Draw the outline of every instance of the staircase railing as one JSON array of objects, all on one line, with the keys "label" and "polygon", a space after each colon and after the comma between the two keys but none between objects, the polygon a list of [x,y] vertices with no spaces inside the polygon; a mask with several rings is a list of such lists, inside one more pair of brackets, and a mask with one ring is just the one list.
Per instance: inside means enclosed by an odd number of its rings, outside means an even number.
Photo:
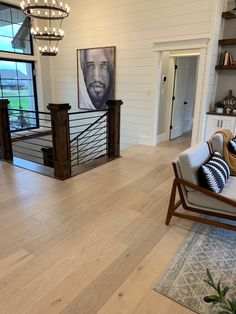
[{"label": "staircase railing", "polygon": [[[30,169],[47,174],[63,180],[84,171],[115,158],[120,157],[120,108],[123,101],[107,101],[107,110],[86,110],[69,113],[70,108],[69,104],[49,104],[47,108],[48,112],[38,112],[18,110],[21,114],[14,112],[20,116],[27,116],[31,114],[32,119],[37,117],[37,127],[34,123],[30,124],[30,129],[22,131],[18,127],[16,133],[9,119],[9,114],[12,110],[8,108],[9,101],[5,99],[0,99],[0,158],[10,162],[16,163],[16,158],[40,165],[38,169]],[[43,167],[49,169],[48,172],[42,171]],[[20,166],[28,168],[29,163]]]},{"label": "staircase railing", "polygon": [[72,173],[77,170],[77,167],[85,164],[90,163],[94,160],[102,157],[107,156],[107,136],[108,132],[107,127],[107,111],[106,111],[86,128],[79,133],[71,141],[71,163]]}]

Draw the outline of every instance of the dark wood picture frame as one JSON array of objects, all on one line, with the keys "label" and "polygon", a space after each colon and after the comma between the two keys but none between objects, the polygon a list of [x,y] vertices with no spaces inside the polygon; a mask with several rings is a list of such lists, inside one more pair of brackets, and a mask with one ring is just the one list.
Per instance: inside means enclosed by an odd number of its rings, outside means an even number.
[{"label": "dark wood picture frame", "polygon": [[78,98],[78,107],[82,109],[98,110],[102,110],[106,109],[106,104],[107,100],[115,100],[115,72],[116,46],[109,46],[107,47],[98,47],[81,49],[77,49],[77,76]]}]

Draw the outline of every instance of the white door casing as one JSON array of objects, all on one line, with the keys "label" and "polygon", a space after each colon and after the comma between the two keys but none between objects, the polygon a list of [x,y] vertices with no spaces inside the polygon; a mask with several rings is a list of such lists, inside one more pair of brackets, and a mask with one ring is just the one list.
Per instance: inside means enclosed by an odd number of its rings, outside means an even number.
[{"label": "white door casing", "polygon": [[[208,37],[192,39],[184,39],[169,41],[157,42],[153,45],[156,53],[156,67],[155,71],[156,75],[156,79],[154,83],[155,88],[155,99],[152,117],[153,117],[152,124],[152,141],[153,145],[158,144],[157,137],[157,120],[160,103],[160,95],[161,69],[160,64],[161,66],[162,54],[165,51],[173,51],[180,50],[188,52],[188,50],[193,50],[193,49],[197,52],[191,54],[194,55],[199,56],[198,74],[196,86],[196,96],[194,114],[195,118],[193,122],[192,144],[196,143],[200,141],[202,136],[202,125],[204,125],[205,119],[205,112],[201,110],[203,98],[205,98],[205,94],[207,89],[207,85],[202,83],[208,79],[203,75],[205,75],[207,55],[207,50],[209,39]],[[166,127],[165,138],[162,139],[168,140],[169,134],[169,128],[170,124],[166,122]]]}]

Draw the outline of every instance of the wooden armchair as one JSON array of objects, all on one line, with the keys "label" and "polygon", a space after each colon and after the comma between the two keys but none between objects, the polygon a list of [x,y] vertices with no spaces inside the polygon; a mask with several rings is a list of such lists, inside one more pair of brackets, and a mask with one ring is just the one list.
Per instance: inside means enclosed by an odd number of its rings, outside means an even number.
[{"label": "wooden armchair", "polygon": [[[210,220],[208,216],[223,218],[229,220],[236,221],[236,177],[230,176],[223,189],[220,193],[216,193],[199,186],[197,172],[200,166],[209,160],[211,153],[208,145],[206,142],[194,146],[181,153],[173,163],[175,178],[173,182],[166,221],[168,226],[173,215],[174,216],[187,219],[236,231],[236,223],[235,226],[227,222],[221,222],[217,220]],[[187,211],[204,215],[194,215],[190,213],[176,211],[180,204]],[[177,188],[178,189],[180,200],[176,201]]]}]

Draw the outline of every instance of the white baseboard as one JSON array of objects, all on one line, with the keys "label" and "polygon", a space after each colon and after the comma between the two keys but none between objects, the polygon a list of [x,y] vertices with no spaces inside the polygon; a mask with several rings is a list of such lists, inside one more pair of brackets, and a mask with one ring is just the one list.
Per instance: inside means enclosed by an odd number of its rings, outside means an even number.
[{"label": "white baseboard", "polygon": [[151,136],[139,135],[139,144],[143,145],[154,146],[157,144],[162,143],[160,142],[167,141],[168,139],[168,138],[166,134],[167,133],[163,133],[159,135],[157,135],[156,139],[156,143],[154,143],[152,138]]},{"label": "white baseboard", "polygon": [[156,144],[158,144],[164,141],[167,141],[168,139],[166,135],[166,133],[162,133],[162,134],[157,135],[157,140]]},{"label": "white baseboard", "polygon": [[144,145],[153,146],[153,142],[151,137],[150,136],[140,135],[139,136],[139,144]]}]

